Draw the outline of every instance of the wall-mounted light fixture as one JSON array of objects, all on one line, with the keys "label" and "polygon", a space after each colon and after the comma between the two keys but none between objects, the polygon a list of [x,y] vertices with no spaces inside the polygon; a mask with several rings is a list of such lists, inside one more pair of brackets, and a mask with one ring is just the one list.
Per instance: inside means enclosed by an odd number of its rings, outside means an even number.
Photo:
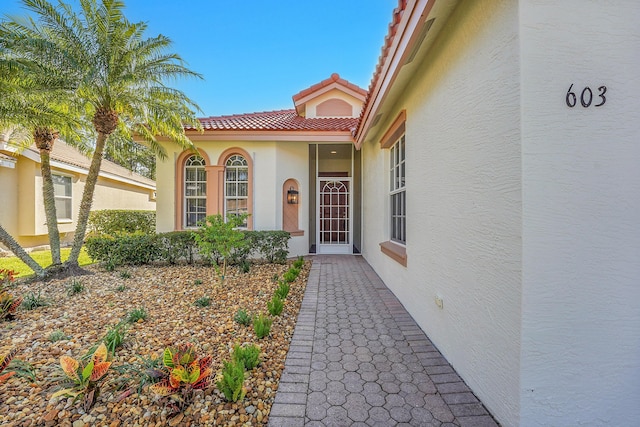
[{"label": "wall-mounted light fixture", "polygon": [[287,203],[290,204],[298,204],[298,196],[299,192],[293,188],[293,185],[287,192]]}]

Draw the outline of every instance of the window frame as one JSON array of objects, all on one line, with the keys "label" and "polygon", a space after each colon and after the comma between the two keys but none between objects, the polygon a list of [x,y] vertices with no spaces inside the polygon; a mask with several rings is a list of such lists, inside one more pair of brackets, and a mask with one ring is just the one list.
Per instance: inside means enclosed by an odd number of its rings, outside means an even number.
[{"label": "window frame", "polygon": [[[51,173],[54,193],[54,201],[56,204],[56,221],[59,223],[68,223],[73,221],[73,177],[69,175],[57,173]],[[55,180],[60,178],[68,181],[68,185],[69,195],[61,195],[56,193],[56,185]],[[57,202],[61,200],[65,201],[65,204],[69,204],[68,212],[70,216],[66,217],[60,217],[60,209],[57,208]],[[66,182],[65,185],[66,188]]]},{"label": "window frame", "polygon": [[[389,165],[391,170],[386,169],[387,173],[385,183],[388,178],[386,197],[386,209],[388,231],[386,233],[388,240],[384,241],[379,244],[381,252],[403,266],[407,267],[406,229],[407,213],[406,206],[407,201],[406,182],[406,110],[401,110],[395,119],[389,126],[387,130],[380,139],[380,148],[384,150],[389,150],[389,159],[387,165]],[[394,231],[394,201],[393,199],[396,194],[401,194],[400,198],[402,202],[402,226],[404,241],[395,238]],[[402,161],[404,168],[399,169],[402,173],[402,180],[398,175],[398,180],[395,179],[393,163],[395,152],[396,143],[402,141],[404,157]]]},{"label": "window frame", "polygon": [[[193,154],[184,159],[182,186],[183,194],[182,221],[183,229],[194,229],[198,227],[198,223],[206,218],[207,194],[206,159],[200,154]],[[204,212],[189,212],[189,205],[191,200],[203,201]],[[197,189],[198,185],[204,185],[204,195],[189,195],[187,187],[190,184],[195,184]],[[190,181],[188,172],[189,168],[195,170],[195,180]],[[196,215],[196,220],[194,224],[190,224],[189,219],[190,214]],[[189,163],[195,158],[200,158],[200,165],[194,165]],[[204,175],[204,179],[200,180],[198,170],[201,169]],[[197,204],[195,208],[199,207]]]},{"label": "window frame", "polygon": [[405,134],[402,134],[394,144],[389,148],[390,160],[389,178],[390,182],[389,195],[389,217],[390,221],[389,238],[394,243],[406,246],[406,151]]},{"label": "window frame", "polygon": [[[223,189],[224,187],[224,215],[225,221],[229,214],[239,215],[242,213],[249,214],[249,191],[250,183],[249,179],[250,165],[245,155],[236,152],[228,156],[225,161],[224,178]],[[236,208],[230,211],[229,204],[230,200],[236,202]],[[248,229],[248,218],[245,218],[243,225],[238,228]],[[238,207],[238,202],[244,200],[244,209]],[[234,195],[229,195],[229,189],[234,188]],[[244,179],[240,180],[241,171],[244,171]],[[235,179],[229,180],[231,170]],[[244,194],[240,195],[242,186],[244,189]]]}]

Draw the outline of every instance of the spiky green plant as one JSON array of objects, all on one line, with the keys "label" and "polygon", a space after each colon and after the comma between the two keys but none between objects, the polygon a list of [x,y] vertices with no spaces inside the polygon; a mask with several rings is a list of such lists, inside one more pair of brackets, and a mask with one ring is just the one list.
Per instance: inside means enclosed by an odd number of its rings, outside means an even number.
[{"label": "spiky green plant", "polygon": [[216,384],[218,388],[224,395],[227,400],[231,402],[236,402],[243,399],[246,393],[244,388],[245,372],[245,368],[242,362],[228,361],[223,361],[222,378]]},{"label": "spiky green plant", "polygon": [[284,306],[284,304],[282,300],[278,295],[274,295],[271,300],[267,302],[267,306],[269,313],[273,316],[277,316],[281,314],[283,310]]},{"label": "spiky green plant", "polygon": [[21,307],[26,310],[32,310],[36,308],[41,307],[48,306],[49,302],[41,294],[39,290],[37,296],[34,292],[29,292],[23,299],[22,304],[21,302]]},{"label": "spiky green plant", "polygon": [[243,309],[239,309],[235,314],[234,317],[234,321],[242,325],[249,326],[251,323],[251,318],[247,312],[247,311]]},{"label": "spiky green plant", "polygon": [[60,330],[56,330],[49,334],[48,339],[48,340],[52,342],[56,342],[64,340],[69,340],[71,337],[65,334],[64,331]]},{"label": "spiky green plant", "polygon": [[122,321],[110,327],[109,327],[105,335],[102,340],[111,354],[114,354],[117,349],[122,346],[126,336],[128,329],[128,325],[126,321]]},{"label": "spiky green plant", "polygon": [[236,344],[233,349],[232,358],[233,362],[241,362],[246,370],[251,370],[260,364],[260,355],[261,351],[259,347],[253,344],[242,346]]},{"label": "spiky green plant", "polygon": [[280,282],[279,286],[275,292],[275,296],[276,294],[280,299],[285,300],[288,295],[290,290],[290,286],[289,283],[284,282]]},{"label": "spiky green plant", "polygon": [[84,291],[86,289],[81,281],[74,278],[68,283],[67,288],[67,295],[72,296],[80,293]]},{"label": "spiky green plant", "polygon": [[261,313],[254,317],[253,321],[254,331],[259,339],[261,339],[269,335],[271,326],[273,321],[270,317]]},{"label": "spiky green plant", "polygon": [[141,308],[136,308],[131,311],[127,314],[125,318],[128,323],[132,324],[140,321],[140,320],[144,321],[148,317],[148,313],[144,307],[139,307]]},{"label": "spiky green plant", "polygon": [[211,297],[201,297],[194,302],[195,305],[201,308],[207,307],[210,306],[211,302]]}]

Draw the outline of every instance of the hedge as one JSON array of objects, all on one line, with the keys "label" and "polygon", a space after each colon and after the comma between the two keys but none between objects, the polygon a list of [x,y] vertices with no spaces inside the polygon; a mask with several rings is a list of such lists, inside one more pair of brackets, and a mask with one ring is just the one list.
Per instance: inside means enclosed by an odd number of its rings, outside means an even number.
[{"label": "hedge", "polygon": [[[154,262],[162,262],[172,264],[183,262],[190,264],[203,258],[200,254],[194,236],[199,231],[174,231],[176,232],[162,233],[149,235],[140,233],[132,234],[96,234],[86,238],[85,247],[90,257],[95,261],[102,262],[112,267],[128,264],[133,265],[148,264]],[[284,263],[288,255],[288,242],[291,235],[285,231],[244,231],[245,236],[250,242],[245,250],[234,252],[229,262],[236,265],[241,264],[249,258],[261,258],[270,263]]]},{"label": "hedge", "polygon": [[99,210],[90,212],[88,224],[90,232],[104,235],[129,234],[139,233],[149,235],[155,234],[156,220],[156,211],[130,210]]}]

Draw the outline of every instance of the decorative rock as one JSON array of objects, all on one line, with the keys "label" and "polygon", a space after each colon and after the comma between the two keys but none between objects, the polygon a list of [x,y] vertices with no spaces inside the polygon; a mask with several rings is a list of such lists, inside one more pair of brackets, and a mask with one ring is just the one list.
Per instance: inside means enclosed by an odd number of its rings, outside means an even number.
[{"label": "decorative rock", "polygon": [[[123,367],[128,364],[143,369],[140,358],[162,357],[163,348],[193,340],[200,356],[212,355],[215,377],[235,343],[256,344],[254,329],[235,324],[232,319],[239,307],[251,312],[263,311],[272,294],[273,275],[282,276],[288,265],[253,265],[250,274],[234,274],[233,267],[223,288],[210,267],[180,265],[182,266],[126,267],[137,280],[127,281],[125,292],[115,292],[115,288],[122,283],[117,274],[104,271],[96,266],[84,267],[93,274],[80,278],[88,291],[73,298],[66,296],[67,279],[54,279],[47,283],[33,282],[29,284],[16,283],[15,293],[40,292],[54,303],[44,309],[25,312],[12,323],[12,337],[6,345],[22,342],[21,358],[35,367],[40,378],[52,378],[60,366],[59,358],[63,353],[78,360],[105,333],[107,328],[135,308],[144,307],[150,313],[146,321],[132,325],[126,345],[118,350],[113,359],[113,366]],[[180,418],[168,418],[163,401],[152,396],[147,389],[121,399],[121,392],[106,385],[88,414],[83,410],[81,400],[64,397],[51,398],[51,391],[38,385],[33,386],[27,381],[9,380],[10,393],[0,393],[0,401],[9,409],[0,411],[0,424],[15,427],[40,425],[60,427],[95,426],[121,427],[182,425],[186,426],[259,424],[265,421],[274,396],[267,394],[268,389],[275,390],[284,364],[291,334],[282,331],[293,331],[305,286],[292,286],[287,302],[286,313],[274,321],[272,338],[260,341],[263,363],[249,374],[247,381],[248,396],[241,402],[226,405],[220,392],[213,386],[196,394],[192,404]],[[192,303],[203,295],[211,296],[216,308],[200,309]],[[48,336],[58,329],[73,338],[55,343],[49,342]],[[196,279],[203,279],[203,286],[192,286]],[[117,373],[109,371],[108,379],[116,379]],[[0,353],[9,350],[0,344]],[[137,386],[131,381],[126,387]],[[76,310],[80,303],[84,310]]]}]

